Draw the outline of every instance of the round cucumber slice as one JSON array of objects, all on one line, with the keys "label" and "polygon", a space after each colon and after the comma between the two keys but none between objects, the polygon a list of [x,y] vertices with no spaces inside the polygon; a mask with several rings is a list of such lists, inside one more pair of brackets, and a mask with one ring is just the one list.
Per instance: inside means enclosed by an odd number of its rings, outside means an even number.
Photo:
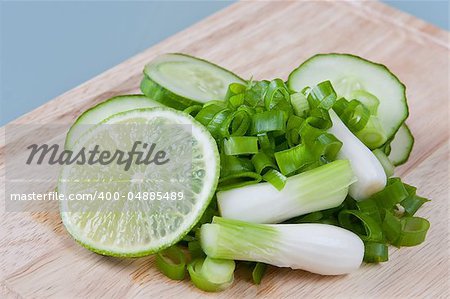
[{"label": "round cucumber slice", "polygon": [[[215,192],[219,175],[219,157],[216,142],[205,128],[191,117],[181,112],[168,108],[135,109],[114,115],[86,132],[74,145],[73,152],[78,154],[84,147],[86,154],[97,146],[100,152],[132,149],[136,140],[150,144],[156,144],[156,148],[164,150],[169,161],[163,165],[132,163],[127,171],[122,164],[112,162],[107,164],[94,163],[79,165],[75,163],[63,166],[58,184],[58,191],[66,198],[83,197],[87,200],[63,200],[60,205],[62,221],[68,231],[74,239],[87,248],[97,253],[114,256],[131,257],[144,256],[164,249],[174,244],[190,231],[203,214]],[[171,194],[166,197],[167,191]]]},{"label": "round cucumber slice", "polygon": [[87,110],[78,117],[67,133],[65,144],[65,148],[70,149],[78,139],[86,130],[91,125],[97,124],[111,116],[118,113],[130,110],[142,108],[163,107],[162,104],[143,95],[124,95],[122,96],[117,96],[109,99],[96,105]]},{"label": "round cucumber slice", "polygon": [[245,84],[245,81],[231,72],[223,68],[205,60],[183,54],[174,53],[172,54],[164,54],[147,64],[144,70],[144,77],[141,83],[141,91],[146,95],[168,106],[178,109],[183,109],[194,104],[202,104],[212,100],[224,100],[229,85],[234,82]]},{"label": "round cucumber slice", "polygon": [[410,130],[406,124],[403,124],[395,135],[394,138],[390,143],[391,150],[388,156],[389,160],[391,161],[393,165],[398,166],[404,164],[408,160],[414,144],[414,138]]},{"label": "round cucumber slice", "polygon": [[288,82],[289,88],[295,91],[299,91],[308,86],[313,86],[323,81],[330,80],[339,96],[349,97],[354,90],[364,90],[375,96],[379,101],[378,111],[377,115],[388,139],[394,136],[394,135],[408,116],[408,109],[405,91],[405,87],[394,74],[390,72],[386,66],[369,61],[360,57],[348,54],[321,54],[313,56],[302,64],[289,75]]}]

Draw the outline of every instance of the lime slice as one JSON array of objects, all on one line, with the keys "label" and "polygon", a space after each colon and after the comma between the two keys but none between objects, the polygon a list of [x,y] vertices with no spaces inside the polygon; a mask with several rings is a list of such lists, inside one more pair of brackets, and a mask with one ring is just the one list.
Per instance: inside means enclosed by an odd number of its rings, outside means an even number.
[{"label": "lime slice", "polygon": [[[128,111],[113,115],[84,134],[73,147],[73,156],[85,151],[86,156],[84,161],[63,166],[58,184],[58,192],[66,198],[60,202],[61,216],[66,229],[77,241],[90,250],[104,255],[134,257],[147,255],[171,246],[189,232],[202,215],[214,194],[219,175],[219,156],[215,141],[206,129],[191,117],[181,112],[168,108],[147,108]],[[142,152],[141,163],[138,163],[138,154],[131,155],[133,164],[119,163],[119,158],[108,163],[96,163],[92,159],[89,164],[89,152],[96,149],[100,152],[96,157],[107,151],[112,155],[119,150],[125,153],[124,157],[129,157],[127,152],[131,150],[138,141],[137,150]],[[151,156],[144,148],[145,144],[155,146]],[[156,159],[159,151],[165,151],[164,159]],[[142,163],[143,157],[148,157],[147,163]],[[154,158],[161,164],[150,163]]]}]

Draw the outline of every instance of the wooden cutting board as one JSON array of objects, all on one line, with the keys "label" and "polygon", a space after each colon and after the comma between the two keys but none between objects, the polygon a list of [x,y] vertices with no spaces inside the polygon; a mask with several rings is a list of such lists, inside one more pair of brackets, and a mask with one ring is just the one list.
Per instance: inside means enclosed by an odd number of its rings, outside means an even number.
[{"label": "wooden cutting board", "polygon": [[[297,270],[270,268],[260,287],[253,285],[244,269],[238,270],[234,285],[223,293],[207,294],[195,289],[188,281],[176,282],[163,277],[155,268],[153,257],[134,259],[121,259],[99,256],[77,245],[66,233],[57,213],[18,213],[4,212],[5,198],[2,193],[0,224],[0,297],[20,298],[131,297],[198,297],[202,296],[235,297],[394,297],[449,298],[449,210],[448,144],[449,132],[449,33],[379,3],[318,2],[240,2],[183,31],[51,101],[17,120],[13,123],[46,123],[71,122],[83,110],[114,95],[138,92],[144,64],[163,52],[183,52],[208,59],[230,69],[246,78],[267,79],[277,77],[286,78],[290,71],[311,55],[327,52],[342,52],[353,53],[387,65],[406,84],[410,108],[409,124],[416,138],[416,143],[410,161],[396,171],[405,181],[418,187],[421,195],[431,198],[432,202],[423,207],[419,214],[430,219],[432,225],[426,243],[417,247],[390,250],[390,262],[378,265],[366,265],[351,275],[335,277],[324,277]],[[2,141],[0,168],[4,170],[4,142]]]}]

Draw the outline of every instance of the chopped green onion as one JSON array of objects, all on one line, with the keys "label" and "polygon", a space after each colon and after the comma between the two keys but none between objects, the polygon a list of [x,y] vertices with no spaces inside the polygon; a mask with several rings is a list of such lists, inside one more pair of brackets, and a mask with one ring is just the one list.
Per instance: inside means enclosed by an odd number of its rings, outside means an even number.
[{"label": "chopped green onion", "polygon": [[364,257],[364,261],[368,263],[378,263],[388,261],[388,246],[384,243],[369,242],[365,242],[364,244],[365,248]]},{"label": "chopped green onion", "polygon": [[404,209],[405,215],[409,216],[413,216],[422,205],[430,200],[427,199],[416,195],[416,190],[418,189],[414,187],[407,184],[403,184],[408,194],[407,198],[400,202],[400,204]]},{"label": "chopped green onion", "polygon": [[254,284],[258,285],[260,284],[262,279],[265,274],[267,267],[267,265],[263,263],[257,262],[252,272],[252,277]]},{"label": "chopped green onion", "polygon": [[[195,286],[200,289],[207,292],[217,292],[222,291],[229,287],[233,283],[234,277],[233,275],[234,267],[231,273],[231,279],[227,281],[223,281],[218,283],[216,282],[212,282],[211,279],[217,281],[216,277],[213,277],[214,273],[210,272],[215,270],[213,265],[215,263],[209,263],[208,270],[204,271],[204,265],[205,261],[210,258],[207,257],[206,259],[196,259],[188,265],[188,271],[192,281]],[[219,277],[223,277],[222,273],[220,273]],[[234,263],[233,261],[227,261]]]},{"label": "chopped green onion", "polygon": [[225,98],[225,100],[229,100],[232,97],[236,95],[244,93],[246,89],[246,86],[242,84],[238,83],[231,83],[228,87],[227,92]]},{"label": "chopped green onion", "polygon": [[159,270],[165,275],[171,279],[176,280],[183,280],[185,276],[186,266],[186,261],[184,253],[178,247],[174,246],[169,248],[168,248],[163,251],[156,254],[156,265]]},{"label": "chopped green onion", "polygon": [[352,132],[355,133],[360,131],[365,128],[370,118],[370,112],[362,103],[357,100],[351,100],[348,104],[344,111],[339,115],[341,119]]},{"label": "chopped green onion", "polygon": [[405,217],[400,220],[401,224],[401,231],[398,237],[392,244],[399,247],[402,246],[415,246],[420,244],[424,242],[430,225],[429,221],[423,218],[419,217]]},{"label": "chopped green onion", "polygon": [[367,91],[363,90],[355,90],[350,93],[350,97],[351,99],[355,99],[362,103],[369,111],[371,115],[377,115],[378,105],[379,107],[379,101],[377,97]]},{"label": "chopped green onion", "polygon": [[282,151],[276,152],[275,157],[277,164],[280,170],[283,175],[288,175],[300,169],[305,168],[309,165],[315,162],[314,158],[312,154],[304,144],[300,144],[295,147]]},{"label": "chopped green onion", "polygon": [[405,214],[409,216],[413,216],[422,205],[431,200],[426,199],[426,198],[415,195],[411,196],[410,196],[402,201],[400,204],[404,209],[405,210]]},{"label": "chopped green onion", "polygon": [[270,170],[266,172],[263,176],[263,180],[264,180],[269,183],[273,186],[278,190],[281,191],[285,186],[287,179],[287,178],[278,171],[274,169],[270,169]]},{"label": "chopped green onion", "polygon": [[378,207],[374,200],[369,198],[365,200],[361,201],[355,203],[358,210],[370,216],[371,217],[380,224],[382,223],[382,218]]},{"label": "chopped green onion", "polygon": [[252,118],[252,128],[251,130],[253,135],[275,131],[284,131],[286,127],[286,123],[285,116],[284,112],[280,110],[272,110],[270,111],[266,111],[259,113],[254,114]]},{"label": "chopped green onion", "polygon": [[219,178],[219,184],[217,190],[223,191],[236,188],[244,187],[250,185],[256,184],[262,181],[262,177],[260,174],[253,172],[240,172],[242,173],[238,173]]},{"label": "chopped green onion", "polygon": [[389,210],[385,210],[384,213],[384,219],[382,225],[383,232],[387,240],[392,244],[396,242],[401,232],[401,224],[400,219],[394,216]]},{"label": "chopped green onion", "polygon": [[254,154],[258,153],[258,137],[236,136],[231,136],[231,137],[224,139],[224,153],[227,155],[241,155]]},{"label": "chopped green onion", "polygon": [[371,152],[377,157],[377,158],[381,164],[388,178],[392,176],[394,173],[395,167],[389,159],[387,155],[385,154],[383,150],[379,149],[376,149]]},{"label": "chopped green onion", "polygon": [[366,214],[360,211],[354,210],[344,210],[339,213],[338,217],[339,225],[357,234],[362,240],[366,241],[370,241],[379,242],[383,240],[383,235],[382,230],[379,224],[373,218]]},{"label": "chopped green onion", "polygon": [[221,168],[220,177],[223,178],[232,175],[238,174],[244,172],[253,172],[255,169],[250,159],[243,157],[229,156],[221,153],[220,158],[220,162]]},{"label": "chopped green onion", "polygon": [[196,116],[199,111],[204,107],[200,105],[193,105],[191,106],[190,106],[183,110],[183,112],[184,112],[194,117]]},{"label": "chopped green onion", "polygon": [[290,101],[290,95],[288,89],[283,80],[279,79],[273,79],[269,84],[264,96],[264,105],[267,111],[276,108],[280,110],[287,110],[285,109],[291,110]]},{"label": "chopped green onion", "polygon": [[388,181],[387,186],[382,190],[377,193],[373,194],[371,197],[376,203],[379,207],[390,210],[397,204],[404,200],[404,199],[408,197],[408,193],[405,188],[404,185],[399,178],[390,178]]},{"label": "chopped green onion", "polygon": [[365,127],[361,130],[355,133],[355,134],[365,145],[371,149],[377,148],[384,144],[387,140],[387,137],[379,120],[375,115],[371,115]]},{"label": "chopped green onion", "polygon": [[252,157],[251,161],[253,164],[256,172],[260,174],[267,172],[267,170],[271,168],[273,169],[277,169],[275,162],[273,157],[263,152],[259,152]]},{"label": "chopped green onion", "polygon": [[188,249],[192,260],[205,257],[205,254],[202,249],[199,241],[192,241],[188,243]]},{"label": "chopped green onion", "polygon": [[299,92],[300,93],[295,93],[290,95],[291,104],[294,110],[295,115],[302,117],[306,115],[308,110],[310,109],[308,101],[306,97],[303,93]]},{"label": "chopped green onion", "polygon": [[250,127],[251,123],[251,115],[247,111],[243,110],[237,110],[228,115],[226,119],[221,124],[220,130],[221,136],[225,137],[234,136],[242,136],[246,134]]},{"label": "chopped green onion", "polygon": [[286,139],[290,147],[296,146],[296,145],[300,144],[301,140],[300,129],[304,120],[304,119],[300,117],[295,115],[291,115],[288,120],[287,122],[286,129]]},{"label": "chopped green onion", "polygon": [[318,84],[313,88],[310,91],[307,97],[308,102],[310,107],[320,108],[328,110],[333,106],[336,100],[336,93],[332,86],[330,81],[325,81]]}]

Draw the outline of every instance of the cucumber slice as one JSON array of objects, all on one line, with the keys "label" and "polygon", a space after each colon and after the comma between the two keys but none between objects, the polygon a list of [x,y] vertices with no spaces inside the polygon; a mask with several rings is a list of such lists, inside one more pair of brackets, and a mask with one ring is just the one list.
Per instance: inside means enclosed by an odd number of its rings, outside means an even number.
[{"label": "cucumber slice", "polygon": [[[185,113],[168,108],[148,108],[132,110],[116,114],[84,133],[75,144],[73,152],[78,153],[85,149],[87,153],[97,147],[110,153],[133,148],[137,141],[149,144],[156,142],[158,149],[164,149],[169,159],[167,164],[158,166],[146,163],[131,163],[128,170],[119,161],[108,163],[92,163],[63,165],[58,183],[58,192],[67,199],[60,202],[61,216],[64,225],[72,237],[85,247],[100,254],[124,257],[135,257],[144,256],[164,249],[176,243],[191,230],[201,217],[213,197],[218,182],[220,167],[218,149],[215,141],[205,127]],[[70,195],[87,196],[87,200],[70,200]]]},{"label": "cucumber slice", "polygon": [[330,80],[339,96],[349,97],[354,90],[364,90],[375,96],[379,100],[378,113],[377,115],[385,132],[388,139],[392,138],[397,131],[408,116],[408,109],[405,91],[405,87],[394,74],[390,72],[386,66],[366,60],[360,57],[348,54],[319,54],[312,57],[303,63],[289,75],[288,82],[288,87],[294,91],[299,91],[308,86],[313,86],[323,81]]},{"label": "cucumber slice", "polygon": [[87,110],[79,116],[69,130],[66,137],[65,146],[66,150],[72,148],[75,143],[78,139],[85,131],[88,126],[97,124],[115,114],[126,111],[142,108],[163,107],[162,104],[147,97],[142,95],[125,95],[123,96],[117,96],[109,99],[96,105]]},{"label": "cucumber slice", "polygon": [[244,80],[226,69],[204,60],[183,54],[174,53],[172,54],[164,54],[147,64],[144,70],[144,77],[141,83],[141,89],[144,94],[164,104],[164,105],[178,109],[183,109],[194,104],[202,104],[212,100],[224,100],[229,85],[234,82],[245,84]]},{"label": "cucumber slice", "polygon": [[408,159],[412,150],[414,143],[414,138],[410,130],[406,124],[403,124],[395,135],[394,139],[390,143],[391,150],[388,156],[389,160],[394,164],[392,165],[398,166],[404,164]]}]

